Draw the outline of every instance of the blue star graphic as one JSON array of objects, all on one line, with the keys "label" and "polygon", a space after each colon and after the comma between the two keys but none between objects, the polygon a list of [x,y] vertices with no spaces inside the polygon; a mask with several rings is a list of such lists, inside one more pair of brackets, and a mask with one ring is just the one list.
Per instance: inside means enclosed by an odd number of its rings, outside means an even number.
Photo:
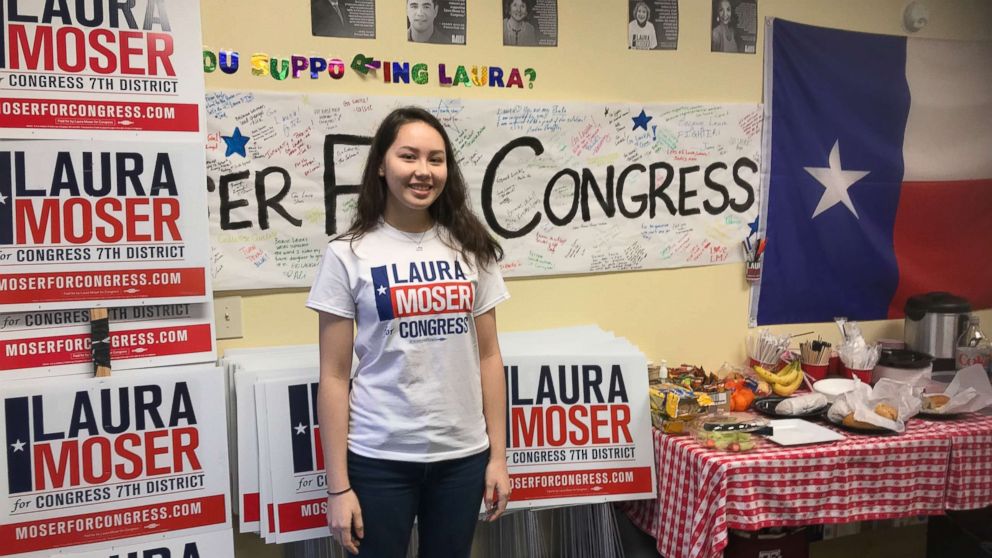
[{"label": "blue star graphic", "polygon": [[651,116],[647,116],[643,108],[638,116],[632,118],[634,124],[632,130],[635,130],[640,127],[647,131],[647,123],[654,118]]},{"label": "blue star graphic", "polygon": [[236,127],[234,133],[230,136],[221,136],[226,145],[225,157],[229,157],[234,154],[238,154],[243,157],[247,157],[245,146],[251,137],[242,135],[239,127]]},{"label": "blue star graphic", "polygon": [[759,217],[756,216],[754,221],[747,224],[750,230],[750,235],[749,233],[748,238],[755,235],[758,231],[758,227]]}]

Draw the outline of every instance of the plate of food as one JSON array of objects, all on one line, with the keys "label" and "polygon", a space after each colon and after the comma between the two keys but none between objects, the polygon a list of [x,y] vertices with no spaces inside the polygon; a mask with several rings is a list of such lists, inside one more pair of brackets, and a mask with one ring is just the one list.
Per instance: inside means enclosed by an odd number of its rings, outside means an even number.
[{"label": "plate of food", "polygon": [[753,404],[754,409],[764,415],[776,418],[820,418],[829,407],[829,403],[823,395],[814,393],[797,396],[786,397],[778,396],[773,396],[755,400]]},{"label": "plate of food", "polygon": [[772,429],[768,428],[768,420],[750,413],[742,412],[733,412],[724,414],[703,416],[698,418],[691,423],[690,428],[694,438],[704,447],[716,450],[734,452],[749,451],[755,447],[755,436],[759,434],[773,434]]},{"label": "plate of food", "polygon": [[[871,423],[860,421],[854,418],[854,412],[846,414],[839,422],[827,415],[831,423],[848,431],[865,434],[874,435],[878,435],[897,434],[897,432]],[[874,408],[874,412],[879,415],[890,420],[897,420],[898,412],[896,408],[885,403],[879,403]]]},{"label": "plate of food", "polygon": [[944,412],[943,407],[950,401],[951,397],[943,393],[934,393],[932,394],[924,394],[922,398],[923,403],[919,413],[920,414],[930,418],[955,418],[962,413],[950,412]]}]

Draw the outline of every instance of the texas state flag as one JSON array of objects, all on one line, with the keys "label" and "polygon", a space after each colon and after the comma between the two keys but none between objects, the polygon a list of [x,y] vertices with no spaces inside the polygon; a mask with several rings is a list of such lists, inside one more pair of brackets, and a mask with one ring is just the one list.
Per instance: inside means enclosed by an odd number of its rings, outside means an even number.
[{"label": "texas state flag", "polygon": [[909,295],[945,290],[969,299],[974,309],[992,306],[992,43],[919,39],[843,31],[773,19],[766,38],[765,79],[766,128],[771,134],[763,149],[765,201],[762,216],[766,245],[761,279],[752,315],[758,325],[829,321],[838,315],[857,320],[900,318]]}]

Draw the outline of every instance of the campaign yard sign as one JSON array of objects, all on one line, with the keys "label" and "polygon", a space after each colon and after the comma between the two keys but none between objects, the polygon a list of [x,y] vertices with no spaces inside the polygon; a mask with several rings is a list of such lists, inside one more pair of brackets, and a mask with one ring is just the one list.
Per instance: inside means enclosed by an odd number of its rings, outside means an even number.
[{"label": "campaign yard sign", "polygon": [[0,311],[13,311],[200,302],[207,301],[210,291],[207,269],[210,254],[207,233],[206,194],[203,185],[204,152],[195,144],[51,142],[0,142],[0,293]]},{"label": "campaign yard sign", "polygon": [[127,2],[6,0],[0,10],[0,136],[10,138],[112,139],[172,138],[198,142],[202,131],[204,86],[201,61],[201,37],[198,0],[131,0]]},{"label": "campaign yard sign", "polygon": [[128,539],[130,543],[162,538],[163,533],[178,532],[182,535],[226,529],[230,517],[225,407],[217,404],[224,399],[223,374],[218,367],[194,366],[120,373],[108,378],[65,378],[24,381],[2,381],[0,395],[0,530],[0,556],[57,549]]},{"label": "campaign yard sign", "polygon": [[147,542],[139,544],[123,544],[91,551],[51,554],[52,558],[209,558],[234,558],[233,539],[233,533],[231,529],[223,530]]},{"label": "campaign yard sign", "polygon": [[510,509],[651,498],[655,495],[655,470],[645,358],[635,347],[602,331],[594,331],[592,335],[561,334],[553,331],[501,335],[507,387],[507,454],[512,490]]},{"label": "campaign yard sign", "polygon": [[[212,302],[198,304],[184,304],[117,307],[109,309],[110,353],[114,371],[148,367],[209,362],[215,360]],[[0,314],[0,378],[29,378],[93,373],[89,310],[75,309]]]},{"label": "campaign yard sign", "polygon": [[256,354],[245,360],[233,359],[235,397],[237,477],[239,532],[260,532],[260,521],[263,516],[261,506],[259,444],[264,427],[260,429],[257,422],[256,399],[255,391],[257,383],[264,378],[298,374],[302,371],[312,370],[315,375],[318,356],[315,348],[291,354],[275,351],[271,354]]},{"label": "campaign yard sign", "polygon": [[265,444],[259,443],[259,469],[268,472],[261,477],[268,479],[270,497],[263,501],[270,518],[266,525],[267,541],[272,538],[278,543],[292,542],[327,536],[326,504],[326,477],[317,414],[318,375],[316,369],[307,374],[267,378],[256,384],[256,401],[257,423],[261,426],[258,436],[267,438]]}]

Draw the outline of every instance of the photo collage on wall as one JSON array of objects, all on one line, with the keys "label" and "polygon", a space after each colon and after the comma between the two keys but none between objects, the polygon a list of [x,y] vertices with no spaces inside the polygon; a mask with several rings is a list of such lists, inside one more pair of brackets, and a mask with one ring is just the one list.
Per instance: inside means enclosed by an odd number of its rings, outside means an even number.
[{"label": "photo collage on wall", "polygon": [[[467,45],[467,0],[404,0],[406,4],[406,35],[409,42],[456,45]],[[557,47],[559,20],[557,0],[498,0],[501,4],[502,46],[527,47]],[[679,35],[679,0],[628,0],[626,15],[626,45],[629,50],[677,50]],[[709,28],[711,52],[756,54],[758,17],[757,0],[712,0]],[[343,38],[376,39],[375,0],[311,0],[311,27],[313,36]]]}]

